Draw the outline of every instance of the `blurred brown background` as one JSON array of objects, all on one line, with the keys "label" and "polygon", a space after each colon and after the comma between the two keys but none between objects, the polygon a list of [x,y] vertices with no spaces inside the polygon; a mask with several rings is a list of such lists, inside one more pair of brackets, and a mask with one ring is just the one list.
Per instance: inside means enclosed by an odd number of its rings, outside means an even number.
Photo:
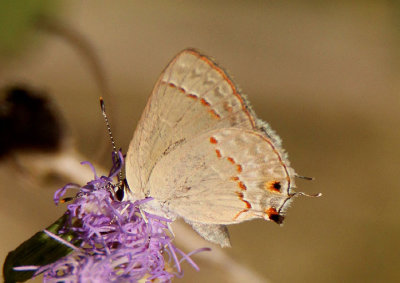
[{"label": "blurred brown background", "polygon": [[[399,111],[400,31],[399,27],[400,5],[393,1],[272,1],[65,1],[48,9],[48,1],[36,1],[42,10],[83,34],[94,46],[104,66],[112,93],[110,104],[116,140],[125,150],[157,77],[172,57],[185,47],[194,47],[213,57],[230,72],[249,99],[259,117],[269,122],[281,137],[293,166],[299,174],[316,177],[315,182],[297,180],[298,190],[309,193],[322,192],[324,196],[318,199],[299,197],[289,210],[284,227],[259,220],[230,227],[233,247],[226,251],[234,258],[274,282],[395,282],[400,281],[400,227],[398,217],[400,212],[399,165]],[[77,147],[87,160],[97,160],[100,143],[108,139],[98,105],[99,89],[84,59],[65,41],[35,30],[14,41],[12,32],[19,36],[17,27],[12,31],[13,24],[30,13],[17,9],[12,12],[9,23],[0,27],[0,35],[6,48],[0,56],[0,87],[12,82],[24,82],[49,93],[61,109]],[[10,250],[57,218],[63,210],[52,205],[52,194],[57,187],[39,188],[27,185],[12,159],[0,162],[1,262]],[[211,274],[194,274],[185,266],[188,273],[187,282],[218,282]]]}]

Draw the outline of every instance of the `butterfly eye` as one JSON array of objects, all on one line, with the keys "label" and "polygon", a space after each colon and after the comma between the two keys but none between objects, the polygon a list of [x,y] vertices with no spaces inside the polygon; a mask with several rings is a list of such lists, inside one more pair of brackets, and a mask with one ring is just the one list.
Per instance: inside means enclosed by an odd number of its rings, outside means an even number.
[{"label": "butterfly eye", "polygon": [[122,201],[124,197],[124,188],[122,187],[118,187],[115,193],[115,196],[118,201]]}]

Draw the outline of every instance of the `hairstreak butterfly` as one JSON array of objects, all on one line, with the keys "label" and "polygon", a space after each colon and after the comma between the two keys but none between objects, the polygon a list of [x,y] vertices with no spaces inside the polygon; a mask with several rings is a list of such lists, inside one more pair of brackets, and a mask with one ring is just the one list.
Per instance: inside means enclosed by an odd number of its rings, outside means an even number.
[{"label": "hairstreak butterfly", "polygon": [[246,99],[224,70],[208,57],[193,49],[186,49],[179,53],[166,67],[156,84],[139,122],[128,150],[126,161],[126,177],[130,190],[125,194],[125,198],[130,200],[151,197],[155,199],[143,205],[144,210],[173,219],[181,217],[206,239],[225,247],[230,245],[226,225],[238,223],[253,219],[261,218],[281,224],[286,210],[295,194],[293,190],[295,174],[281,145],[281,140],[266,123],[257,118]]}]

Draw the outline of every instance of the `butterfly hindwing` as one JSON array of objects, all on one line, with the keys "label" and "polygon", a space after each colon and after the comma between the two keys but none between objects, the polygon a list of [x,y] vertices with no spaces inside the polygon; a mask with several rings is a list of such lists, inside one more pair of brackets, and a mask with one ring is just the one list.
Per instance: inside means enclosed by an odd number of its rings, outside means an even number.
[{"label": "butterfly hindwing", "polygon": [[190,222],[198,222],[208,224],[232,224],[256,218],[264,218],[269,220],[272,211],[283,215],[292,195],[291,188],[293,184],[291,179],[292,169],[284,165],[279,154],[275,150],[270,141],[260,134],[253,131],[234,128],[224,128],[215,130],[199,135],[196,139],[180,145],[159,161],[154,168],[148,183],[149,193],[157,199],[165,213],[172,218],[179,216]]}]

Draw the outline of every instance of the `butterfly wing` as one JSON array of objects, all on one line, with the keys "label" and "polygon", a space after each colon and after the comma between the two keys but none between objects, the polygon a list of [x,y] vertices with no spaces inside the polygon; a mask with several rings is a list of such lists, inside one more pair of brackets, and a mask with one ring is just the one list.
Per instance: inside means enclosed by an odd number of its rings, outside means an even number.
[{"label": "butterfly wing", "polygon": [[283,221],[283,216],[293,194],[291,177],[294,173],[292,169],[285,164],[269,139],[255,131],[236,128],[225,128],[210,131],[202,134],[178,147],[163,158],[156,164],[149,180],[148,187],[151,196],[155,196],[167,215],[183,217],[188,223],[197,222],[207,224],[232,224],[256,218],[262,218],[280,223]]},{"label": "butterfly wing", "polygon": [[[126,176],[131,192],[127,193],[127,198],[138,199],[149,196],[155,198],[156,207],[152,207],[154,212],[162,210],[166,216],[173,218],[180,216],[193,225],[194,229],[208,240],[226,245],[229,241],[226,229],[222,224],[231,224],[254,218],[261,217],[280,223],[283,218],[283,212],[291,195],[290,189],[294,186],[292,178],[294,174],[280,145],[280,139],[267,125],[256,117],[246,100],[226,73],[209,58],[192,49],[187,49],[178,54],[169,64],[161,75],[146,106],[130,144],[126,160]],[[235,175],[235,170],[243,170],[244,163],[247,169],[239,176]],[[249,150],[256,150],[251,155]]]},{"label": "butterfly wing", "polygon": [[152,170],[156,163],[174,147],[194,137],[200,133],[214,129],[228,127],[238,127],[248,129],[254,128],[256,123],[245,102],[236,87],[223,70],[209,59],[191,48],[183,51],[174,58],[160,76],[137,127],[129,147],[127,161],[127,175],[129,186],[137,193],[147,194],[145,189]]}]

